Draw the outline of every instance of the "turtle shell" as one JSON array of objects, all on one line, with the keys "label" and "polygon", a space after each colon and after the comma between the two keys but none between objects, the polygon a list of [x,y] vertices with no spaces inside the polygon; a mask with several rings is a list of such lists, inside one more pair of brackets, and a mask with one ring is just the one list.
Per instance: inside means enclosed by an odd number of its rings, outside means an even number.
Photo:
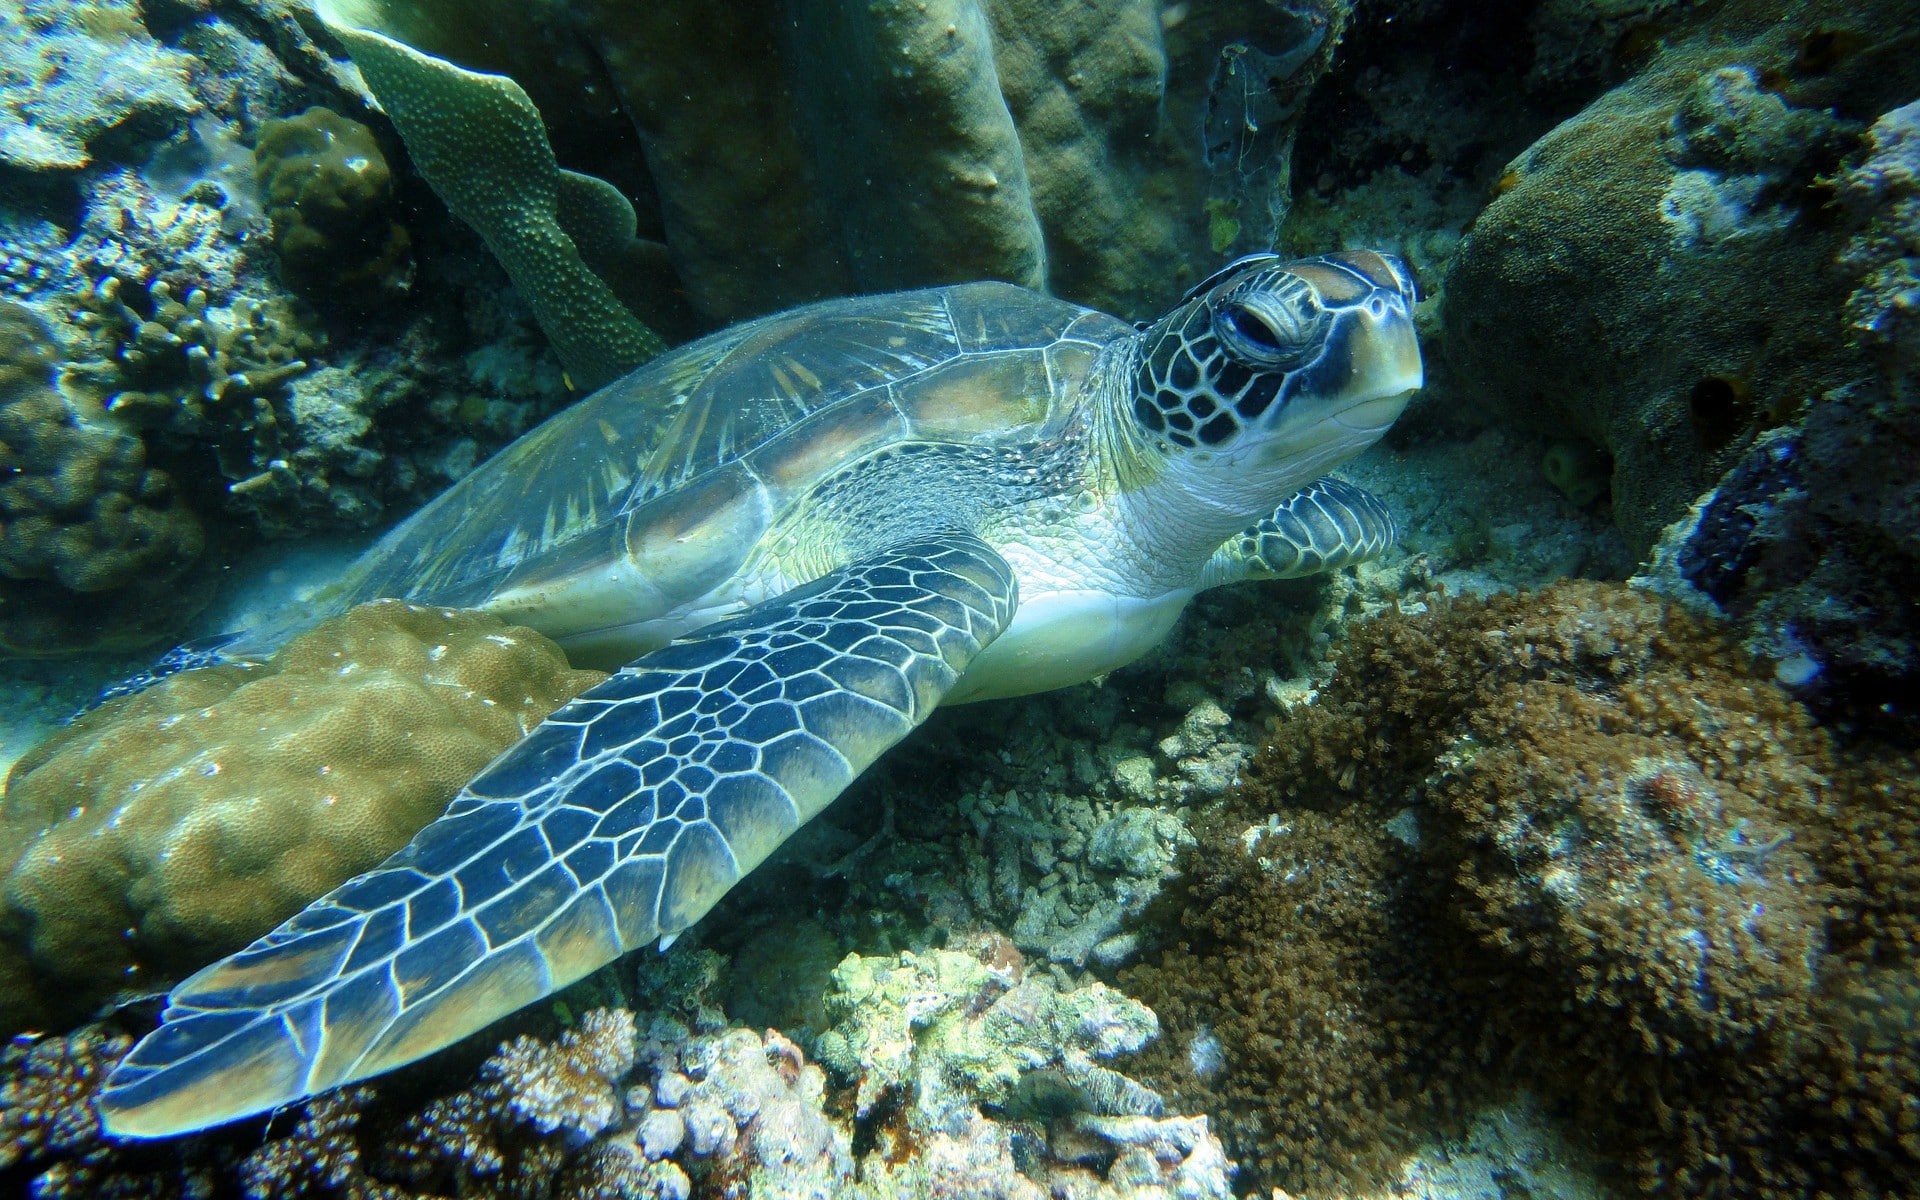
[{"label": "turtle shell", "polygon": [[1100,348],[1134,331],[1114,318],[1003,283],[974,283],[920,291],[827,301],[735,326],[670,352],[572,406],[515,442],[383,538],[325,598],[329,609],[384,596],[437,605],[493,609],[563,639],[571,632],[656,615],[701,596],[736,572],[780,513],[822,480],[886,445],[908,440],[978,444],[1044,439],[1059,429]]}]

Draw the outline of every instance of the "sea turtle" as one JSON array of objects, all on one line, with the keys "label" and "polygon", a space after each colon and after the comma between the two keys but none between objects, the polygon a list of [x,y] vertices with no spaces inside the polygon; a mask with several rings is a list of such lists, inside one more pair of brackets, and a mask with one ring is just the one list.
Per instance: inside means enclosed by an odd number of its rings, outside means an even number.
[{"label": "sea turtle", "polygon": [[[667,943],[941,703],[1023,694],[1087,680],[1131,661],[1159,641],[1197,590],[1241,579],[1309,574],[1377,554],[1392,538],[1391,518],[1372,496],[1323,474],[1378,439],[1422,381],[1409,273],[1388,254],[1349,252],[1296,261],[1256,254],[1205,279],[1160,320],[1140,326],[1006,284],[980,283],[826,302],[746,323],[664,355],[537,428],[385,537],[347,575],[321,609],[383,596],[487,610],[553,636],[578,660],[625,664],[492,762],[409,846],[173,990],[160,1024],[114,1071],[98,1102],[108,1130],[120,1136],[162,1136],[220,1124],[386,1071],[444,1047],[647,942]],[[229,654],[269,647],[284,631],[246,639]]]}]

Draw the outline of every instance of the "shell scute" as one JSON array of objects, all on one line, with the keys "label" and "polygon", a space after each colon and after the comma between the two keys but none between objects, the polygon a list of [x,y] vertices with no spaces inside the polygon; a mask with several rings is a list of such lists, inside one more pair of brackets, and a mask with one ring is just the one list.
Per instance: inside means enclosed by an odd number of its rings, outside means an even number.
[{"label": "shell scute", "polygon": [[[989,443],[1009,437],[1047,436],[1100,345],[1132,332],[1122,321],[1003,284],[977,283],[923,291],[835,300],[748,322],[675,350],[577,403],[510,447],[386,537],[323,601],[341,606],[380,595],[427,603],[496,608],[557,638],[616,623],[620,609],[657,611],[700,595],[738,569],[782,506],[843,465],[902,439]],[[637,607],[623,598],[637,586],[650,597]]]},{"label": "shell scute", "polygon": [[892,386],[893,399],[916,437],[945,441],[977,441],[1017,435],[1032,436],[1057,409],[1044,353],[1026,351],[976,354],[950,361]]},{"label": "shell scute", "polygon": [[779,437],[768,441],[745,456],[747,465],[778,501],[787,499],[832,470],[907,434],[908,426],[884,386],[857,395],[807,417]]}]

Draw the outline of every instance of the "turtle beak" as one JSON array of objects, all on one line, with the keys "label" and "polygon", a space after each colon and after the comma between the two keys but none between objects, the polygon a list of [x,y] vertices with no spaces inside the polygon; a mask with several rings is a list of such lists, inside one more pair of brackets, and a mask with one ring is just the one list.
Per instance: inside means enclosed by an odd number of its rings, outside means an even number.
[{"label": "turtle beak", "polygon": [[1350,384],[1340,391],[1349,401],[1330,417],[1348,430],[1378,437],[1400,416],[1414,392],[1424,385],[1424,369],[1413,319],[1404,304],[1376,295],[1350,315],[1348,354],[1352,375]]},{"label": "turtle beak", "polygon": [[1406,268],[1390,256],[1362,250],[1288,264],[1286,269],[1306,283],[1332,318],[1321,354],[1290,385],[1291,399],[1275,415],[1276,427],[1261,451],[1269,460],[1320,473],[1359,453],[1385,433],[1424,382],[1423,364],[1412,314],[1416,293]]}]

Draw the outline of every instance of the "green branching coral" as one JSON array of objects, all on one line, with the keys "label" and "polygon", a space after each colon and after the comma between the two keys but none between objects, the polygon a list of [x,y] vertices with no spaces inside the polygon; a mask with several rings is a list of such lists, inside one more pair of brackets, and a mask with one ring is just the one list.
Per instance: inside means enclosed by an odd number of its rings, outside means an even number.
[{"label": "green branching coral", "polygon": [[[137,610],[158,601],[198,558],[203,540],[200,524],[165,473],[149,467],[141,438],[88,402],[69,398],[55,384],[60,351],[48,326],[22,305],[0,303],[0,650],[26,654],[54,653],[99,641],[101,633],[86,626],[121,605]],[[183,603],[158,604],[168,616],[180,616]]]},{"label": "green branching coral", "polygon": [[1248,783],[1204,823],[1189,869],[1179,943],[1123,980],[1159,1012],[1178,1057],[1162,1052],[1156,1082],[1214,1113],[1235,1152],[1263,1183],[1320,1188],[1380,1161],[1411,1114],[1424,1124],[1514,1085],[1550,1098],[1611,1151],[1625,1181],[1682,1195],[1785,1196],[1899,1193],[1920,1166],[1920,1042],[1908,1006],[1920,918],[1920,775],[1910,757],[1861,745],[1840,749],[1772,679],[1755,673],[1724,631],[1659,599],[1620,585],[1565,583],[1530,595],[1458,600],[1434,596],[1417,616],[1392,613],[1357,625],[1315,700],[1288,712],[1246,774]]},{"label": "green branching coral", "polygon": [[365,309],[404,290],[411,278],[411,236],[393,217],[391,173],[371,129],[324,107],[312,107],[296,116],[263,123],[254,152],[254,173],[271,220],[274,244],[286,282],[306,298]]},{"label": "green branching coral", "polygon": [[92,356],[73,363],[73,378],[102,393],[106,410],[133,428],[173,430],[200,434],[219,429],[234,430],[272,423],[271,402],[291,379],[309,369],[301,355],[312,351],[316,342],[282,306],[244,299],[217,305],[203,288],[184,289],[168,278],[109,273],[81,301],[73,323],[88,336]]}]

